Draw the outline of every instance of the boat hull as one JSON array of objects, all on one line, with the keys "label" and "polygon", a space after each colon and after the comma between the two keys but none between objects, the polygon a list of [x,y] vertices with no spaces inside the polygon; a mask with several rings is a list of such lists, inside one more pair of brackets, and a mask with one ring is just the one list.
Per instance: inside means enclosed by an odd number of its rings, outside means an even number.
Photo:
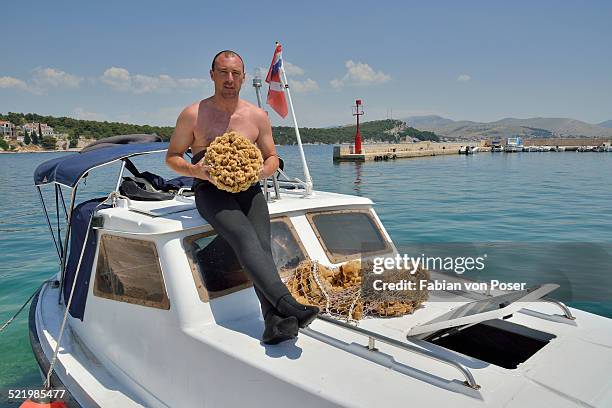
[{"label": "boat hull", "polygon": [[[72,330],[64,334],[65,348],[61,348],[57,372],[58,384],[62,384],[78,398],[77,406],[165,407],[170,406],[278,407],[290,405],[296,407],[363,407],[374,406],[403,407],[407,398],[416,398],[420,405],[430,406],[483,407],[541,407],[541,399],[551,403],[547,406],[572,406],[572,398],[597,407],[608,406],[612,396],[601,392],[611,383],[603,374],[611,361],[606,333],[612,333],[609,320],[573,309],[580,326],[557,315],[559,310],[552,306],[537,306],[538,311],[517,312],[510,320],[528,327],[538,322],[540,329],[557,334],[558,339],[515,370],[506,370],[439,348],[420,340],[413,344],[464,362],[473,373],[481,389],[475,390],[465,386],[457,372],[407,352],[396,352],[384,344],[376,343],[378,353],[365,347],[367,340],[336,329],[325,322],[315,321],[311,328],[301,334],[297,342],[265,347],[257,339],[262,323],[256,319],[223,322],[202,328],[186,328],[173,336],[180,341],[171,348],[183,371],[172,368],[160,370],[159,361],[149,361],[150,373],[142,373],[143,378],[154,373],[176,392],[158,399],[130,393],[124,381],[113,383],[107,372],[102,374],[81,369],[84,359],[102,356],[94,352],[84,353],[75,348],[79,341]],[[40,317],[49,313],[57,314],[57,291],[42,292],[46,300],[42,302],[38,296],[31,310],[34,337],[42,365],[49,360],[51,348],[45,341],[57,335],[57,327],[40,327],[40,323],[61,321],[61,316]],[[378,332],[394,320],[376,319],[363,321],[361,327]],[[569,354],[580,351],[589,359],[571,362],[560,358],[555,348]],[[434,313],[445,304],[428,304],[420,313]],[[594,376],[589,383],[579,382],[588,366]],[[245,290],[231,295],[233,303],[251,293]],[[582,335],[563,338],[581,326],[585,329]],[[562,368],[567,373],[560,377],[556,373]],[[577,372],[566,371],[569,363]],[[419,316],[404,317],[404,323]],[[47,312],[41,310],[41,303],[48,308]],[[585,353],[585,344],[593,348]],[[387,330],[385,335],[392,335],[393,330]],[[102,369],[99,365],[90,365],[95,369]]]},{"label": "boat hull", "polygon": [[[45,354],[40,339],[36,322],[36,312],[41,291],[40,287],[31,302],[28,321],[29,335],[30,342],[34,356],[37,362],[42,377],[45,378],[49,370],[50,364],[50,360]],[[53,372],[50,379],[52,389],[58,389],[66,391],[61,399],[68,407],[73,408],[83,407],[75,399],[55,372]]]}]

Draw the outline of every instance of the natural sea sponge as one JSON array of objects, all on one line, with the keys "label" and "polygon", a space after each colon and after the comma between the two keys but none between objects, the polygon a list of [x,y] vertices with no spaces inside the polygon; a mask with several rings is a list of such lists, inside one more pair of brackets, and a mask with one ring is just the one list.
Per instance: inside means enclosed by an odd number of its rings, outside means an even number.
[{"label": "natural sea sponge", "polygon": [[261,152],[257,146],[249,140],[237,132],[232,131],[224,134],[216,138],[207,148],[204,158],[206,164],[210,166],[209,172],[212,183],[219,189],[234,193],[243,191],[259,180],[259,175],[263,167],[263,158]]}]

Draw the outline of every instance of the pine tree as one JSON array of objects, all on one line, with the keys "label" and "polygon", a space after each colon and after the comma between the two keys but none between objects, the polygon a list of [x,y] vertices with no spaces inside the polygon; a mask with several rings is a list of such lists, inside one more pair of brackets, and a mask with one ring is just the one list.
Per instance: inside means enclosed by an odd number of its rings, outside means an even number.
[{"label": "pine tree", "polygon": [[34,131],[32,131],[32,134],[31,141],[33,145],[39,145],[39,141],[37,133]]},{"label": "pine tree", "polygon": [[25,145],[29,145],[32,141],[28,132],[26,132],[28,131],[24,132],[24,143]]},{"label": "pine tree", "polygon": [[69,148],[75,148],[78,146],[79,136],[77,135],[75,135],[69,139]]}]

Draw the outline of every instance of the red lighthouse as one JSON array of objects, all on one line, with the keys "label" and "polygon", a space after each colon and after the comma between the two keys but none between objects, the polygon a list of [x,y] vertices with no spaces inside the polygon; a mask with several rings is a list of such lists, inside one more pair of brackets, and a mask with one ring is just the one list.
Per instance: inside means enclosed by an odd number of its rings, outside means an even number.
[{"label": "red lighthouse", "polygon": [[353,116],[356,116],[357,120],[356,132],[355,136],[354,151],[355,154],[362,154],[361,138],[359,124],[359,117],[364,114],[362,106],[362,100],[357,98],[356,104],[353,108]]}]

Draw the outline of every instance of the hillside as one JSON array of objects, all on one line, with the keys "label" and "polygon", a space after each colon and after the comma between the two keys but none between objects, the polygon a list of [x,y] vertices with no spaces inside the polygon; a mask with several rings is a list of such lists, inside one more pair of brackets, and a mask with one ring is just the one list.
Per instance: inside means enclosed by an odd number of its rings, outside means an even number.
[{"label": "hillside", "polygon": [[[404,122],[397,120],[380,120],[367,122],[360,124],[360,131],[362,139],[364,143],[373,142],[398,142],[403,140],[407,137],[420,140],[439,140],[439,138],[435,133],[428,131],[421,131],[407,126]],[[330,128],[300,128],[300,135],[303,143],[322,143],[329,144],[353,142],[356,130],[355,125]],[[273,133],[275,142],[279,144],[295,144],[295,132],[293,127],[273,127]]]},{"label": "hillside", "polygon": [[[45,123],[54,128],[55,133],[69,134],[69,138],[89,138],[98,139],[115,135],[145,133],[156,133],[164,140],[169,140],[175,127],[163,127],[143,125],[137,125],[114,122],[101,122],[75,119],[66,117],[43,116],[30,113],[26,114],[10,112],[6,115],[0,114],[0,120],[7,120],[18,125],[30,122],[40,122]],[[396,120],[381,120],[362,123],[360,128],[363,142],[395,142],[409,137],[420,140],[438,140],[438,136],[431,131],[422,131],[409,127],[403,122]],[[354,125],[329,128],[300,128],[300,133],[303,143],[321,143],[328,144],[348,142],[353,142],[356,129]],[[273,136],[277,144],[292,144],[296,143],[294,127],[273,127]]]},{"label": "hillside", "polygon": [[598,126],[608,128],[612,128],[612,120],[608,120],[603,122],[602,122],[598,124]]},{"label": "hillside", "polygon": [[417,116],[404,119],[409,126],[419,126],[420,129],[429,130],[446,137],[460,139],[504,138],[519,135],[526,137],[551,137],[555,136],[562,137],[612,137],[612,129],[568,118],[531,118],[527,119],[507,118],[492,122],[485,123],[468,121],[455,121],[437,116]]},{"label": "hillside", "polygon": [[429,129],[435,127],[440,127],[451,124],[454,122],[453,120],[436,115],[426,115],[422,116],[414,116],[404,119],[408,125],[420,129]]},{"label": "hillside", "polygon": [[91,138],[97,139],[117,135],[125,134],[156,133],[165,140],[169,139],[174,129],[173,127],[163,127],[143,125],[137,125],[114,122],[102,122],[76,119],[65,117],[44,116],[31,113],[26,114],[9,112],[7,115],[0,114],[0,120],[7,120],[16,125],[21,125],[26,123],[35,122],[45,123],[52,127],[55,133],[59,133],[68,134],[70,138],[76,137]]}]

